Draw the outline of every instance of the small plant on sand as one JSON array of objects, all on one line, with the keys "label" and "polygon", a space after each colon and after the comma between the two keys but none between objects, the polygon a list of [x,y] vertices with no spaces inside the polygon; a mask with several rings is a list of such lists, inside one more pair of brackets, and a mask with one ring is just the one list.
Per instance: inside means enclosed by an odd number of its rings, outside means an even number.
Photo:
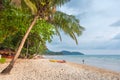
[{"label": "small plant on sand", "polygon": [[1,58],[0,60],[0,64],[1,62],[2,64],[6,62],[6,58]]}]

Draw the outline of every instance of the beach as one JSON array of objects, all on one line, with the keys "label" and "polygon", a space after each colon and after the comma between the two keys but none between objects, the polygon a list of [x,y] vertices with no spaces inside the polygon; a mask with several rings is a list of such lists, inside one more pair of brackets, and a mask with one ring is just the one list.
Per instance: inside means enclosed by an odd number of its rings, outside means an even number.
[{"label": "beach", "polygon": [[63,55],[57,56],[59,55],[56,55],[52,56],[44,56],[45,58],[52,59],[57,59],[64,60],[75,63],[82,64],[83,64],[83,60],[84,60],[84,64],[97,67],[100,68],[101,68],[113,71],[118,72],[120,72],[120,55]]},{"label": "beach", "polygon": [[[19,59],[15,64],[10,74],[6,75],[0,75],[0,80],[120,80],[120,73],[115,72],[106,70],[99,68],[94,67],[82,64],[78,64],[69,62],[64,63],[50,62],[49,59]],[[0,64],[0,72],[7,66],[9,62],[8,62],[4,64]]]}]

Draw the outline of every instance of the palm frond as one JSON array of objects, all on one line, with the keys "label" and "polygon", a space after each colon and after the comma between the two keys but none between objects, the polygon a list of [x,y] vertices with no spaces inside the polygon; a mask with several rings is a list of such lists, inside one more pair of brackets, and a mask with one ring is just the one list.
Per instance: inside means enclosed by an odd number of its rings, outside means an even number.
[{"label": "palm frond", "polygon": [[54,1],[49,0],[51,1],[51,5],[54,6],[59,6],[63,5],[71,0],[52,0]]},{"label": "palm frond", "polygon": [[29,0],[24,0],[24,1],[29,8],[30,8],[33,15],[36,15],[37,13],[37,9],[35,4],[34,4]]},{"label": "palm frond", "polygon": [[57,28],[59,29],[57,30],[61,30],[68,35],[74,40],[75,40],[76,44],[78,44],[76,36],[80,36],[84,30],[84,29],[81,25],[80,27],[79,20],[77,19],[72,15],[68,15],[62,12],[58,11],[53,15],[53,19],[52,24]]},{"label": "palm frond", "polygon": [[60,39],[61,42],[62,40],[62,38],[60,33],[57,27],[55,27],[56,33],[59,37]]}]

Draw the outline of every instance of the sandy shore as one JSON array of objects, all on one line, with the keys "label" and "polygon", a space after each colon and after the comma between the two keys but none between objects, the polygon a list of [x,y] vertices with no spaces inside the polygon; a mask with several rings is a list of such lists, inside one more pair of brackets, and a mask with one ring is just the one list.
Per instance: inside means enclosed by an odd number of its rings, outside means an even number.
[{"label": "sandy shore", "polygon": [[[9,75],[0,75],[0,80],[120,80],[120,73],[118,73],[114,72],[101,69],[84,65],[81,64],[81,65],[73,63],[68,62],[64,63],[59,63],[51,62],[50,63],[48,59],[41,59],[29,60],[25,59],[27,60],[18,60],[15,65],[14,67]],[[9,64],[7,63],[3,64],[0,64],[0,72]]]}]

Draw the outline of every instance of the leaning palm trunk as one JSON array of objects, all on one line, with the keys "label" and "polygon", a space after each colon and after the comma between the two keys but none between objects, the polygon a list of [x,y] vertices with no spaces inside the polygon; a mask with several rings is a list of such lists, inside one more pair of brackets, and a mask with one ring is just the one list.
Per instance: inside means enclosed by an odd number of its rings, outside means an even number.
[{"label": "leaning palm trunk", "polygon": [[25,35],[22,40],[20,45],[17,51],[15,56],[10,63],[1,73],[2,74],[9,74],[12,69],[14,65],[14,64],[18,58],[20,54],[24,44],[32,28],[35,24],[37,19],[38,19],[38,16],[35,16],[33,21],[32,22]]}]

